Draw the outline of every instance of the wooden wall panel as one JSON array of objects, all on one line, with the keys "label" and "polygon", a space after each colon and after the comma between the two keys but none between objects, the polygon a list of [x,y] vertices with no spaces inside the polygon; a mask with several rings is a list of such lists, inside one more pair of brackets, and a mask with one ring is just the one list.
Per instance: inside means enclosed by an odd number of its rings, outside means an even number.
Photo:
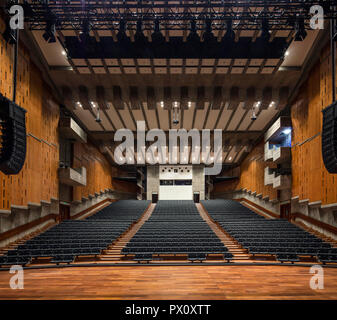
[{"label": "wooden wall panel", "polygon": [[74,168],[82,167],[82,166],[86,167],[87,173],[87,185],[84,187],[74,187],[73,196],[73,200],[80,200],[83,198],[88,198],[89,194],[93,195],[100,192],[101,190],[110,189],[122,192],[127,192],[136,193],[137,188],[135,183],[114,180],[113,177],[123,176],[127,175],[118,168],[112,167],[100,151],[95,147],[89,143],[87,144],[75,143],[74,148],[74,157],[73,164]]},{"label": "wooden wall panel", "polygon": [[270,200],[277,199],[277,191],[271,186],[264,186],[264,171],[266,167],[274,167],[274,163],[264,161],[264,143],[262,140],[250,153],[243,162],[241,166],[241,174],[240,178],[239,189],[246,189],[257,193],[255,194],[260,194],[264,197],[268,196]]},{"label": "wooden wall panel", "polygon": [[89,194],[94,195],[96,191],[98,193],[102,190],[109,189],[113,189],[112,182],[112,171],[111,166],[105,158],[99,151],[99,150],[90,144],[83,144],[78,142],[74,144],[74,159],[73,163],[74,168],[76,168],[84,166],[87,171],[87,185],[84,187],[74,187],[74,192],[73,196],[74,200],[81,200],[83,197],[88,198]]},{"label": "wooden wall panel", "polygon": [[312,69],[308,78],[300,90],[291,110],[292,123],[293,127],[292,146],[292,167],[293,171],[292,182],[292,197],[299,196],[300,199],[307,199],[311,202],[322,200],[322,204],[337,203],[337,175],[328,173],[324,166],[321,149],[322,113],[322,109],[331,104],[332,100],[331,65],[331,59],[329,49],[327,46],[321,53],[320,60]]},{"label": "wooden wall panel", "polygon": [[262,194],[264,197],[269,196],[269,199],[272,200],[277,198],[277,190],[273,189],[272,186],[264,186],[264,171],[266,166],[272,167],[276,166],[273,163],[264,161],[264,145],[263,141],[252,150],[242,163],[240,167],[240,172],[241,172],[239,181],[224,182],[216,184],[213,192],[216,193],[231,191],[234,191],[240,189],[246,189],[256,193],[257,194]]},{"label": "wooden wall panel", "polygon": [[[337,175],[328,173],[324,166],[321,148],[322,114],[322,110],[332,103],[331,60],[329,46],[322,50],[320,59],[311,70],[308,78],[301,87],[297,96],[291,108],[291,114],[293,130],[292,135],[292,197],[298,196],[301,200],[307,199],[311,202],[320,201],[325,204],[337,203]],[[241,165],[241,173],[240,182],[237,186],[225,182],[216,186],[214,192],[228,191],[243,188],[260,193],[264,196],[268,195],[272,199],[276,198],[277,192],[270,187],[263,186],[264,168],[266,164],[263,160],[251,160],[263,154],[263,145],[261,142],[247,157]]]},{"label": "wooden wall panel", "polygon": [[[10,210],[11,205],[26,205],[30,202],[38,203],[42,200],[50,201],[51,198],[58,198],[58,182],[57,173],[59,153],[58,136],[57,130],[59,118],[59,108],[52,100],[50,94],[50,90],[43,82],[41,73],[33,64],[30,60],[28,51],[20,44],[18,61],[17,94],[16,102],[21,106],[27,110],[26,118],[27,140],[27,151],[26,160],[23,169],[18,175],[6,176],[0,172],[0,209]],[[12,99],[13,85],[13,67],[12,58],[13,48],[5,42],[0,35],[0,92],[5,96]]]}]

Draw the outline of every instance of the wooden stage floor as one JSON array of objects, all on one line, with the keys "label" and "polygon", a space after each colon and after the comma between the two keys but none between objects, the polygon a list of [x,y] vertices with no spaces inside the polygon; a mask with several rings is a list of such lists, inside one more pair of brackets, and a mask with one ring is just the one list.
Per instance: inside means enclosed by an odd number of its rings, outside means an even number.
[{"label": "wooden stage floor", "polygon": [[0,299],[121,299],[125,300],[168,299],[201,299],[205,300],[250,299],[337,299],[337,268],[324,268],[324,290],[311,290],[309,283],[312,276],[308,267],[274,266],[118,266],[116,267],[80,267],[44,269],[33,269],[24,271],[24,290],[13,290],[9,288],[9,278],[14,275],[6,271],[0,271]]}]

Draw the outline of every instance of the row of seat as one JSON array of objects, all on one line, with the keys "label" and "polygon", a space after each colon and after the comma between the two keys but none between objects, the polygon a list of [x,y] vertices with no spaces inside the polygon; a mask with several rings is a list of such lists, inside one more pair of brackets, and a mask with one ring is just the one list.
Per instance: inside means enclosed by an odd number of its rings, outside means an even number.
[{"label": "row of seat", "polygon": [[228,262],[234,257],[201,217],[193,201],[171,201],[167,200],[158,202],[151,216],[138,231],[122,250],[122,254],[126,255],[134,255],[134,260],[139,262],[144,261],[150,262],[154,256],[167,255],[186,254],[190,261],[201,261],[205,260],[208,254],[215,254],[220,255]]},{"label": "row of seat", "polygon": [[137,222],[151,202],[147,201],[129,201],[123,200],[111,204],[92,216],[84,220],[66,220],[19,246],[14,250],[7,251],[6,255],[0,256],[0,266],[5,265],[18,264],[25,265],[38,258],[51,258],[51,263],[71,263],[77,256],[97,256],[112,243],[128,230],[133,223]]},{"label": "row of seat", "polygon": [[331,248],[330,244],[318,238],[284,219],[267,219],[262,216],[257,214],[237,201],[220,199],[203,201],[202,204],[212,219],[222,227],[224,231],[237,241],[243,248],[247,249],[250,254],[255,255],[265,254],[270,255],[275,255],[276,259],[282,262],[288,261],[293,263],[299,261],[299,256],[305,255],[315,257],[320,261],[325,262],[335,262],[336,259],[337,249]]}]

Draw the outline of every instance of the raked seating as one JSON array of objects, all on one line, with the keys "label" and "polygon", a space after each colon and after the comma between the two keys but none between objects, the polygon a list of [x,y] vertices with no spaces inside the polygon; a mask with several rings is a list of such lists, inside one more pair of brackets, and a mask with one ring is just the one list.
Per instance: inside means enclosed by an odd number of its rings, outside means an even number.
[{"label": "raked seating", "polygon": [[320,239],[291,223],[286,220],[280,219],[267,219],[255,213],[251,210],[236,201],[230,200],[210,200],[201,202],[213,220],[217,222],[224,230],[237,241],[253,255],[261,254],[274,255],[281,262],[289,261],[290,262],[295,262],[299,261],[298,255],[316,256],[318,260],[322,260],[322,262],[334,262],[337,258],[337,248],[332,248],[330,244]]},{"label": "raked seating", "polygon": [[14,250],[8,251],[6,255],[0,257],[0,265],[11,265],[16,264],[21,265],[25,265],[29,263],[35,258],[51,257],[51,263],[69,263],[73,262],[76,256],[99,255],[103,249],[104,249],[122,235],[135,222],[140,218],[150,203],[149,201],[141,201],[125,200],[113,203],[94,215],[84,220],[66,220],[43,233],[19,246]]},{"label": "raked seating", "polygon": [[208,254],[221,254],[227,261],[231,260],[233,256],[201,217],[193,201],[159,201],[154,211],[149,219],[122,250],[123,255],[135,255],[134,261],[142,261],[142,255],[146,255],[145,261],[149,261],[149,255],[172,255],[184,254],[188,255],[191,261],[200,261],[205,260]]}]

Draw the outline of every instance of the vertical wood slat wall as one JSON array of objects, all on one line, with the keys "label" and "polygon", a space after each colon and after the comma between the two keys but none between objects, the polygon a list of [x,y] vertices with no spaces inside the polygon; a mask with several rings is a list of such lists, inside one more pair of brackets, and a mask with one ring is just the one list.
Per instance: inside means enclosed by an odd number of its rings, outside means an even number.
[{"label": "vertical wood slat wall", "polygon": [[73,164],[74,168],[85,167],[87,171],[87,185],[83,187],[73,187],[73,200],[77,200],[81,201],[82,197],[88,198],[89,194],[94,195],[96,191],[97,193],[106,189],[112,189],[112,175],[111,166],[102,154],[93,146],[89,144],[84,144],[77,142],[74,145],[74,159]]},{"label": "vertical wood slat wall", "polygon": [[[42,200],[50,201],[51,198],[58,198],[58,180],[57,171],[59,155],[59,149],[57,129],[59,118],[59,110],[58,106],[54,104],[48,96],[48,90],[43,83],[41,75],[39,71],[31,62],[29,58],[29,52],[20,44],[18,63],[17,92],[17,96],[16,100],[17,104],[27,110],[26,120],[27,138],[27,151],[26,160],[22,171],[17,175],[6,176],[0,172],[0,209],[9,210],[11,205],[27,205],[28,201],[38,203]],[[13,47],[7,44],[0,35],[0,92],[5,96],[12,99],[13,89]]]},{"label": "vertical wood slat wall", "polygon": [[271,162],[264,161],[264,143],[263,141],[254,148],[246,158],[241,165],[241,174],[240,178],[239,189],[246,189],[257,193],[255,194],[260,194],[264,197],[268,196],[270,200],[277,199],[277,190],[270,186],[264,186],[264,171],[266,167],[272,167],[276,166]]},{"label": "vertical wood slat wall", "polygon": [[263,197],[269,196],[269,200],[277,199],[277,191],[271,186],[264,186],[264,171],[266,166],[272,167],[276,166],[271,162],[264,162],[264,142],[262,141],[251,151],[242,163],[240,167],[240,177],[238,181],[224,182],[216,184],[213,192],[217,193],[218,192],[234,191],[240,189],[246,189],[256,193],[257,194],[262,194]]},{"label": "vertical wood slat wall", "polygon": [[322,204],[337,203],[337,175],[328,173],[324,166],[321,148],[321,135],[323,119],[322,109],[323,109],[332,103],[331,61],[330,51],[328,46],[322,51],[320,60],[311,71],[309,77],[300,90],[300,93],[292,107],[291,113],[293,126],[292,157],[293,178],[292,185],[292,197],[299,196],[300,199],[307,199],[311,202],[322,200]]},{"label": "vertical wood slat wall", "polygon": [[74,148],[74,167],[76,168],[84,166],[87,171],[87,185],[84,187],[74,187],[73,199],[81,201],[82,197],[87,198],[91,194],[109,189],[115,190],[121,192],[125,192],[136,193],[136,185],[137,184],[123,181],[114,180],[113,177],[124,176],[126,175],[118,168],[112,167],[106,159],[97,148],[90,144],[89,143],[85,145],[80,143],[75,143]]},{"label": "vertical wood slat wall", "polygon": [[[113,190],[117,190],[123,192],[128,192],[136,194],[137,192],[137,184],[132,182],[122,181],[112,179],[112,182]],[[116,167],[113,167],[112,170],[112,175],[113,179],[115,177],[126,176],[125,172],[123,172],[120,168]]]}]

